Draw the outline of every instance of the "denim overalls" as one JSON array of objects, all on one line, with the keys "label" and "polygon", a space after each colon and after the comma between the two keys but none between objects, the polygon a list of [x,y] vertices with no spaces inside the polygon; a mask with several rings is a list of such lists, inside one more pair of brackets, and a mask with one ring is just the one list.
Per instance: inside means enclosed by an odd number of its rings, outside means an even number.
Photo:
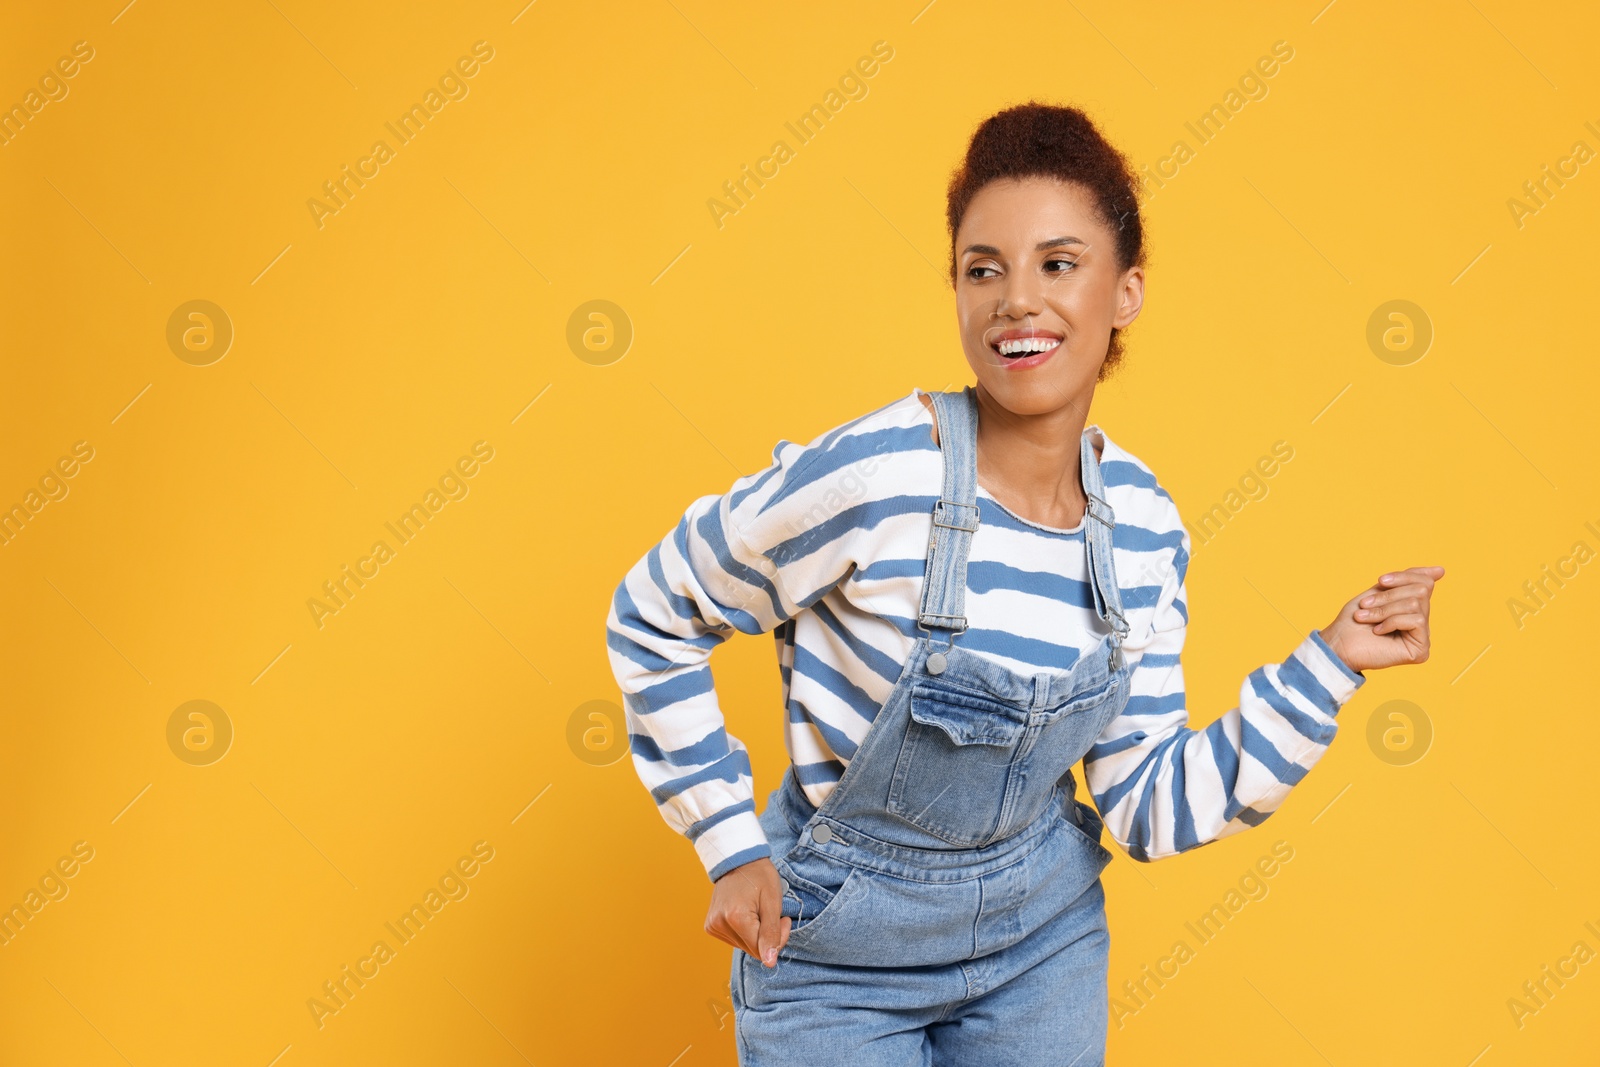
[{"label": "denim overalls", "polygon": [[773,970],[735,948],[731,988],[740,1063],[749,1067],[843,1063],[859,1067],[940,1064],[1092,1067],[1103,1062],[1108,1013],[1107,972],[1109,941],[1100,876],[1113,854],[1098,842],[1103,825],[1093,806],[1077,801],[1071,769],[1127,703],[1130,672],[1120,647],[1128,631],[1113,567],[1113,520],[1088,427],[1081,437],[1081,481],[1090,501],[1085,530],[1092,602],[1108,632],[1069,671],[1020,674],[961,646],[966,567],[972,532],[976,529],[976,393],[971,385],[961,392],[933,393],[944,467],[942,498],[935,503],[915,644],[899,678],[841,778],[819,809],[806,800],[791,765],[760,818],[784,887],[782,913],[792,919],[790,939]]}]

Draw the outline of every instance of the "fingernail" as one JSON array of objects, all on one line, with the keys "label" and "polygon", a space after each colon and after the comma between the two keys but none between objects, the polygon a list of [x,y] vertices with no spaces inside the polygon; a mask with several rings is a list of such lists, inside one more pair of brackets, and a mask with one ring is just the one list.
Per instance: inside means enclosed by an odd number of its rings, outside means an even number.
[{"label": "fingernail", "polygon": [[765,952],[764,959],[765,964],[770,967],[776,964],[776,949],[770,948]]}]

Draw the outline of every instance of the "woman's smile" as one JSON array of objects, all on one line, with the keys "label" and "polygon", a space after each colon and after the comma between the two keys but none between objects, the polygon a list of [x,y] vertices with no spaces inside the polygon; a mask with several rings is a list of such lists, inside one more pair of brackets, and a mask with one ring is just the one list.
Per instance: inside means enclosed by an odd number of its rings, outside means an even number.
[{"label": "woman's smile", "polygon": [[1060,334],[1034,328],[1006,330],[988,337],[989,347],[994,350],[1001,359],[1001,364],[1008,370],[1017,371],[1039,366],[1048,360],[1060,349],[1063,339]]}]

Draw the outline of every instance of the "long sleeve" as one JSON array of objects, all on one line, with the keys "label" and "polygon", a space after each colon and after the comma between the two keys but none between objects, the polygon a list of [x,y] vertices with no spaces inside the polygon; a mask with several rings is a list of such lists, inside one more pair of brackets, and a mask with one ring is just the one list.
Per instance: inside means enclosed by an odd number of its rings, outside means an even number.
[{"label": "long sleeve", "polygon": [[[842,542],[816,537],[819,494],[832,486],[817,475],[832,468],[815,444],[803,447],[784,441],[774,448],[771,467],[736,481],[728,493],[695,499],[675,528],[631,568],[614,593],[607,620],[607,653],[623,697],[633,765],[668,825],[691,841],[712,881],[733,868],[772,853],[754,809],[752,770],[745,744],[727,732],[709,661],[713,649],[735,633],[768,633],[822,596],[849,572]],[[806,592],[797,600],[789,585]]]},{"label": "long sleeve", "polygon": [[1172,856],[1258,825],[1272,814],[1328,748],[1337,730],[1336,713],[1367,679],[1344,664],[1314,629],[1283,660],[1251,671],[1240,686],[1238,705],[1199,731],[1190,728],[1180,659],[1188,622],[1186,582],[1191,537],[1179,523],[1182,534],[1158,597],[1151,638],[1132,674],[1128,704],[1085,756],[1085,781],[1110,833],[1135,859],[1147,862]]}]

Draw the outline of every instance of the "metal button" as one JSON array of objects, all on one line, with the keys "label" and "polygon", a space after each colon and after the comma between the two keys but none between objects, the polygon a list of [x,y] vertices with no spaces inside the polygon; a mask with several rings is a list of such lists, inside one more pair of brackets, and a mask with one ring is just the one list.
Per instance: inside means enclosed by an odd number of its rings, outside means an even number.
[{"label": "metal button", "polygon": [[945,654],[941,652],[934,652],[927,658],[926,665],[928,672],[935,675],[941,674],[946,669],[947,661]]},{"label": "metal button", "polygon": [[1084,823],[1084,818],[1081,807],[1080,808],[1076,802],[1073,802],[1073,816],[1077,824],[1080,826]]},{"label": "metal button", "polygon": [[780,894],[784,894],[788,892],[789,888],[789,884],[786,879],[780,876]]},{"label": "metal button", "polygon": [[1110,654],[1109,661],[1110,668],[1114,671],[1119,670],[1124,666],[1124,659],[1120,645],[1114,645]]},{"label": "metal button", "polygon": [[833,835],[831,827],[826,824],[818,824],[812,828],[811,832],[812,840],[820,844],[824,844],[831,840]]}]

